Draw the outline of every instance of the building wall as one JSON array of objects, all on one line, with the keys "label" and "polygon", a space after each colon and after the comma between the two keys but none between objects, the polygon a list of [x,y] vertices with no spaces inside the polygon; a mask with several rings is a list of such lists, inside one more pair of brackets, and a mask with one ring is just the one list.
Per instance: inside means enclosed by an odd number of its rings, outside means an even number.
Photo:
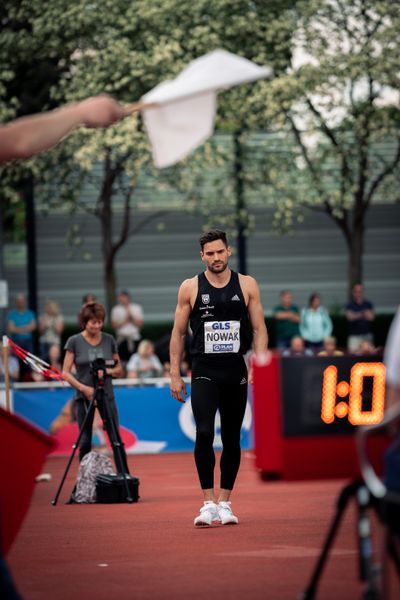
[{"label": "building wall", "polygon": [[[263,304],[268,315],[276,303],[281,289],[288,288],[293,290],[296,303],[303,307],[312,291],[320,291],[325,305],[332,310],[342,307],[347,298],[347,251],[343,235],[325,214],[311,213],[290,235],[280,236],[272,232],[272,212],[267,209],[255,211],[255,230],[248,239],[248,273],[256,277],[260,285]],[[147,322],[168,321],[173,318],[179,283],[203,269],[199,254],[198,238],[205,219],[178,211],[170,211],[165,216],[155,219],[128,241],[118,255],[117,262],[118,289],[129,288],[135,301],[143,305]],[[37,215],[37,242],[39,311],[47,298],[55,299],[60,304],[67,321],[75,322],[83,293],[92,292],[104,301],[99,221],[86,214],[77,215],[53,214],[46,216]],[[400,301],[400,205],[378,205],[372,207],[368,216],[365,242],[364,281],[367,296],[375,305],[378,312],[393,312]],[[5,276],[8,281],[11,303],[16,292],[26,291],[26,275],[24,264],[5,265]],[[67,228],[74,223],[81,226],[81,242],[72,253],[65,243]],[[8,247],[5,256],[12,256],[13,248]],[[236,269],[236,262],[233,256],[231,266]],[[114,224],[117,229],[119,217]]]}]

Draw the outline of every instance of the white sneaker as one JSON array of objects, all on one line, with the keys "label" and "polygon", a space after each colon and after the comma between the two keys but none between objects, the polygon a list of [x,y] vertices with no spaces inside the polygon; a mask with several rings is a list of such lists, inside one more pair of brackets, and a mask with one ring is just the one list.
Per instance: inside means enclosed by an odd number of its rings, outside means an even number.
[{"label": "white sneaker", "polygon": [[217,504],[217,509],[220,521],[221,521],[222,525],[231,524],[238,524],[239,520],[233,513],[231,507],[231,502],[226,501],[222,501]]},{"label": "white sneaker", "polygon": [[200,514],[194,519],[194,526],[200,526],[204,527],[211,526],[213,521],[219,521],[219,516],[216,503],[212,501],[206,501],[200,510]]}]

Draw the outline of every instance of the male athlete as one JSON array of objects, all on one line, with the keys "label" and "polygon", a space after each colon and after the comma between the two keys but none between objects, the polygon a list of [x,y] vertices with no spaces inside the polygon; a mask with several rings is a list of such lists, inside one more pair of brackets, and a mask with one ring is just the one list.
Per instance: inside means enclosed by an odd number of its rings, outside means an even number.
[{"label": "male athlete", "polygon": [[[196,427],[195,460],[201,487],[204,495],[204,503],[194,521],[195,526],[211,526],[214,520],[226,524],[238,524],[238,518],[233,514],[229,500],[240,465],[240,432],[247,400],[248,373],[243,355],[247,352],[251,344],[251,329],[253,334],[253,348],[256,353],[266,351],[268,339],[258,285],[254,278],[236,273],[229,268],[228,260],[231,255],[225,232],[214,228],[200,237],[201,258],[206,267],[205,272],[184,281],[180,287],[170,346],[171,378],[171,396],[183,403],[187,392],[180,374],[180,365],[184,347],[184,340],[189,324],[193,335],[191,348],[192,360],[192,378],[191,401]],[[221,475],[218,502],[214,491],[214,476],[215,456],[213,448],[215,417],[218,408],[221,419],[221,435],[223,447],[220,464]]]}]

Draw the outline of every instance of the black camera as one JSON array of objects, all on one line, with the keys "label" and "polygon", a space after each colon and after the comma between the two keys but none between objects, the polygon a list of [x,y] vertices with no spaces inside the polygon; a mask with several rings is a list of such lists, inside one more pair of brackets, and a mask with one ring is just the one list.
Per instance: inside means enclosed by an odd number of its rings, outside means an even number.
[{"label": "black camera", "polygon": [[110,359],[106,360],[103,358],[97,358],[90,363],[91,371],[94,377],[95,387],[99,386],[100,387],[104,387],[104,382],[107,377],[111,377],[107,373],[107,368],[113,368],[118,363],[114,359]]},{"label": "black camera", "polygon": [[111,368],[115,367],[117,363],[114,359],[110,359],[106,360],[103,358],[97,358],[91,362],[90,365],[92,372],[105,371],[106,371],[107,368]]}]

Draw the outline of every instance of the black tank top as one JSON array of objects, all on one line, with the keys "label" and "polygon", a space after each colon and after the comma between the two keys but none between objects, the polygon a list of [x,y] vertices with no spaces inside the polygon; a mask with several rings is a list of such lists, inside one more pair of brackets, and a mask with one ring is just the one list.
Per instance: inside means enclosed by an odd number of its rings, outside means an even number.
[{"label": "black tank top", "polygon": [[190,318],[190,325],[192,332],[191,354],[196,355],[214,356],[221,355],[225,356],[237,354],[245,354],[251,346],[251,338],[250,323],[247,308],[237,273],[231,270],[231,276],[227,285],[222,288],[213,287],[208,281],[204,273],[198,274],[198,291],[195,303]]}]

